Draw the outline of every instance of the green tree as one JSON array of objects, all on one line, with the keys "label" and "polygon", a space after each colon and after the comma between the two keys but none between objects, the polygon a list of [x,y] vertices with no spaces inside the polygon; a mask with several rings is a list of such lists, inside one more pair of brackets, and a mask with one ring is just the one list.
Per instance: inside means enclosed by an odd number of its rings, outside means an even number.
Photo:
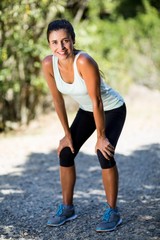
[{"label": "green tree", "polygon": [[72,0],[6,0],[0,0],[0,41],[1,45],[0,52],[0,129],[3,130],[13,122],[22,123],[27,123],[36,116],[37,112],[46,110],[44,106],[48,92],[45,81],[41,72],[41,61],[47,54],[51,54],[47,43],[45,34],[48,23],[55,18],[67,18],[73,23],[77,36],[76,43],[76,47],[90,53],[97,61],[105,76],[107,83],[121,91],[134,82],[145,85],[151,88],[156,88],[160,89],[160,84],[159,80],[160,74],[160,27],[160,12],[159,14],[160,5],[159,1],[153,0]]},{"label": "green tree", "polygon": [[36,114],[37,106],[41,101],[45,88],[44,82],[40,76],[41,66],[41,59],[44,54],[44,38],[42,37],[48,21],[56,16],[57,12],[64,11],[64,1],[60,1],[52,0],[54,1],[44,0],[40,1],[30,0],[7,0],[9,1],[2,0],[0,4],[1,47],[1,51],[0,66],[1,70],[0,79],[0,92],[1,128],[4,129],[7,121],[16,121],[28,123]]}]

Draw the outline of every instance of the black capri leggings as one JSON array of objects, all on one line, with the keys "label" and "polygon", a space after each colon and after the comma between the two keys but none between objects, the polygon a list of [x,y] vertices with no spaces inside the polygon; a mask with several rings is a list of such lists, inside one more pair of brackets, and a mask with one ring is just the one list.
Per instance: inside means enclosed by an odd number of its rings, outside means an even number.
[{"label": "black capri leggings", "polygon": [[[74,151],[74,155],[71,151],[69,147],[66,147],[61,150],[60,157],[60,165],[64,167],[69,167],[74,165],[74,159],[79,151],[81,147],[84,143],[92,134],[95,130],[96,128],[93,113],[79,109],[75,118],[70,128],[73,143]],[[115,148],[117,143],[123,127],[125,121],[126,113],[126,107],[124,103],[121,107],[112,110],[106,111],[105,112],[105,132],[106,138],[108,138],[111,144],[112,144]],[[102,169],[106,169],[115,166],[116,163],[114,157],[109,160],[106,159],[100,151],[98,149],[97,154],[98,158]]]}]

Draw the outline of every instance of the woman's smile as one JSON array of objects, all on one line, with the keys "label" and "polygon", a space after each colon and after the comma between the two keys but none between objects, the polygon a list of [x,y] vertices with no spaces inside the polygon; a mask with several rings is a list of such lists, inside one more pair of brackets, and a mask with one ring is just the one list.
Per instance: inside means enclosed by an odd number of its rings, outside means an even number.
[{"label": "woman's smile", "polygon": [[72,55],[73,55],[73,42],[70,35],[63,29],[59,29],[61,30],[53,31],[51,32],[49,37],[49,41],[50,47],[54,55],[56,55],[58,57],[64,57],[66,58]]}]

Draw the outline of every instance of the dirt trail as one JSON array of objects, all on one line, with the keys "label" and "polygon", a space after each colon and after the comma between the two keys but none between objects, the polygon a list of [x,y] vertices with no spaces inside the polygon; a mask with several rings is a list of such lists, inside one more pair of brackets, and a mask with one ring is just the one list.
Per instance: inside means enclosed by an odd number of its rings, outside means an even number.
[{"label": "dirt trail", "polygon": [[[76,160],[77,170],[77,181],[75,191],[75,205],[79,216],[77,220],[66,224],[59,228],[50,228],[46,227],[46,222],[51,209],[55,210],[58,204],[61,200],[61,193],[59,180],[58,163],[56,148],[59,140],[63,135],[60,125],[55,113],[40,117],[38,121],[33,121],[27,129],[22,129],[15,134],[0,135],[0,181],[1,185],[0,200],[0,239],[12,239],[49,240],[53,239],[58,240],[87,240],[100,239],[137,240],[160,239],[160,211],[160,174],[160,92],[156,91],[151,91],[143,87],[134,86],[130,91],[126,98],[126,102],[128,111],[126,123],[117,147],[117,162],[120,174],[120,185],[119,190],[118,203],[123,219],[123,224],[115,232],[98,234],[95,231],[95,227],[103,212],[104,194],[101,179],[100,168],[96,157],[94,153],[94,147],[96,138],[95,134],[88,140],[82,148]],[[70,114],[70,121],[72,121],[74,114]]]}]

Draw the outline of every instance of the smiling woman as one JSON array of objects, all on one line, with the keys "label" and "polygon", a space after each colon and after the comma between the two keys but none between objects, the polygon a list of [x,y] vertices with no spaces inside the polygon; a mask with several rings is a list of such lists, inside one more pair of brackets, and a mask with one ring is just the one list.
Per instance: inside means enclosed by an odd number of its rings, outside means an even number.
[{"label": "smiling woman", "polygon": [[[52,21],[48,26],[47,37],[52,54],[44,59],[42,64],[45,77],[52,95],[55,108],[64,131],[64,136],[60,141],[58,149],[58,153],[60,162],[60,177],[62,189],[63,201],[60,205],[56,214],[51,216],[48,222],[48,226],[58,226],[77,217],[75,213],[73,202],[74,187],[76,179],[76,173],[74,160],[84,142],[90,137],[95,130],[97,131],[97,142],[95,148],[102,170],[102,176],[107,204],[107,208],[103,218],[99,225],[97,226],[96,231],[110,231],[115,229],[122,221],[116,205],[118,190],[118,172],[114,155],[115,148],[124,124],[126,113],[126,108],[123,98],[115,91],[105,83],[101,77],[98,65],[93,58],[86,53],[74,48],[75,38],[74,30],[71,24],[66,19]],[[79,105],[79,109],[71,126],[69,126],[63,95],[68,93]]]},{"label": "smiling woman", "polygon": [[[75,39],[75,35],[73,27],[64,20],[58,21],[59,20],[52,22],[51,22],[48,27],[47,34],[47,38],[51,49],[53,54],[58,58],[58,64],[60,72],[61,75],[64,81],[68,83],[72,83],[74,78],[73,69],[72,67],[70,68],[73,62],[74,54],[76,51],[74,48]],[[70,61],[66,61],[64,60],[69,60],[70,58]]]},{"label": "smiling woman", "polygon": [[49,38],[49,44],[51,49],[53,53],[54,54],[58,57],[62,57],[62,59],[66,59],[67,57],[72,56],[73,52],[73,42],[70,35],[64,30],[57,30],[59,31],[54,31],[50,33]]}]

